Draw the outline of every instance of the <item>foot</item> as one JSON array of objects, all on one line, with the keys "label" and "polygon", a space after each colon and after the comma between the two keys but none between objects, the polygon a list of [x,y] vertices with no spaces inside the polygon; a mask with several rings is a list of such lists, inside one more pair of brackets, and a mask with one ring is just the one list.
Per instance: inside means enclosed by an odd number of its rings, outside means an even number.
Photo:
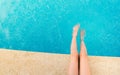
[{"label": "foot", "polygon": [[84,40],[85,30],[81,30],[80,36],[81,40]]},{"label": "foot", "polygon": [[80,26],[78,23],[77,25],[73,27],[73,37],[76,37]]}]

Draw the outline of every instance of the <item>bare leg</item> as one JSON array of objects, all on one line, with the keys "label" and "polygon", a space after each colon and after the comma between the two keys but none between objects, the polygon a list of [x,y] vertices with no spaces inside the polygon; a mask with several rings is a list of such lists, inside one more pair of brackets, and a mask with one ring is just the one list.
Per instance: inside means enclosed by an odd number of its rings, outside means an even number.
[{"label": "bare leg", "polygon": [[73,29],[72,41],[71,46],[71,51],[70,60],[70,64],[69,68],[68,75],[78,75],[78,55],[76,42],[76,38],[79,27],[79,25],[76,25]]},{"label": "bare leg", "polygon": [[88,59],[86,47],[84,41],[84,31],[81,31],[81,46],[80,59],[80,75],[90,75],[90,70],[88,62]]}]

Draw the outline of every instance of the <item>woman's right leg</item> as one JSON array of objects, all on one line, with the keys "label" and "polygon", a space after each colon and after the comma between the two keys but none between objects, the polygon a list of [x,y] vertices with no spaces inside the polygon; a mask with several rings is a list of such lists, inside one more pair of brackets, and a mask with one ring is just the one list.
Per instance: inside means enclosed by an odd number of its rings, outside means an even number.
[{"label": "woman's right leg", "polygon": [[88,61],[88,57],[86,47],[84,41],[84,31],[81,31],[81,45],[80,50],[81,48],[80,55],[80,75],[91,75],[90,72],[89,64]]}]

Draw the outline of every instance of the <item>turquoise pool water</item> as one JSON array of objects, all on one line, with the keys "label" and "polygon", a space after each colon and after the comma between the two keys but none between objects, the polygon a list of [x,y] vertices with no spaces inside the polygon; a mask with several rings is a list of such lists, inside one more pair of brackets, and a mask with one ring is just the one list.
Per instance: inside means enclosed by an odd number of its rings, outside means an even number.
[{"label": "turquoise pool water", "polygon": [[[24,50],[42,52],[59,53],[66,54],[70,53],[70,48],[72,28],[75,24],[80,23],[82,28],[86,30],[86,34],[85,41],[88,51],[89,56],[90,55],[111,56],[120,56],[120,0],[0,0],[0,48],[15,49],[20,50]],[[77,39],[78,45],[78,51],[80,48],[80,40],[78,35]]]}]

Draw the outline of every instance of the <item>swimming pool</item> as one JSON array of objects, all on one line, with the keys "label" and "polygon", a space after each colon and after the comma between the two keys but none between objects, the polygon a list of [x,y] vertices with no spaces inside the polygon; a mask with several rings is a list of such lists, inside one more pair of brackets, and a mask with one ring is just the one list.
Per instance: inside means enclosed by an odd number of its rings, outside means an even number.
[{"label": "swimming pool", "polygon": [[[89,56],[90,55],[111,56],[120,56],[120,4],[119,6],[120,1],[118,0],[1,0],[0,3],[0,48],[14,49],[21,50],[33,51],[42,52],[61,53],[66,54],[70,53],[70,48],[72,28],[75,24],[80,23],[82,28],[86,30],[86,34],[85,41],[88,51]],[[80,46],[79,40],[80,41],[79,35],[77,38],[78,46],[78,51]]]}]

